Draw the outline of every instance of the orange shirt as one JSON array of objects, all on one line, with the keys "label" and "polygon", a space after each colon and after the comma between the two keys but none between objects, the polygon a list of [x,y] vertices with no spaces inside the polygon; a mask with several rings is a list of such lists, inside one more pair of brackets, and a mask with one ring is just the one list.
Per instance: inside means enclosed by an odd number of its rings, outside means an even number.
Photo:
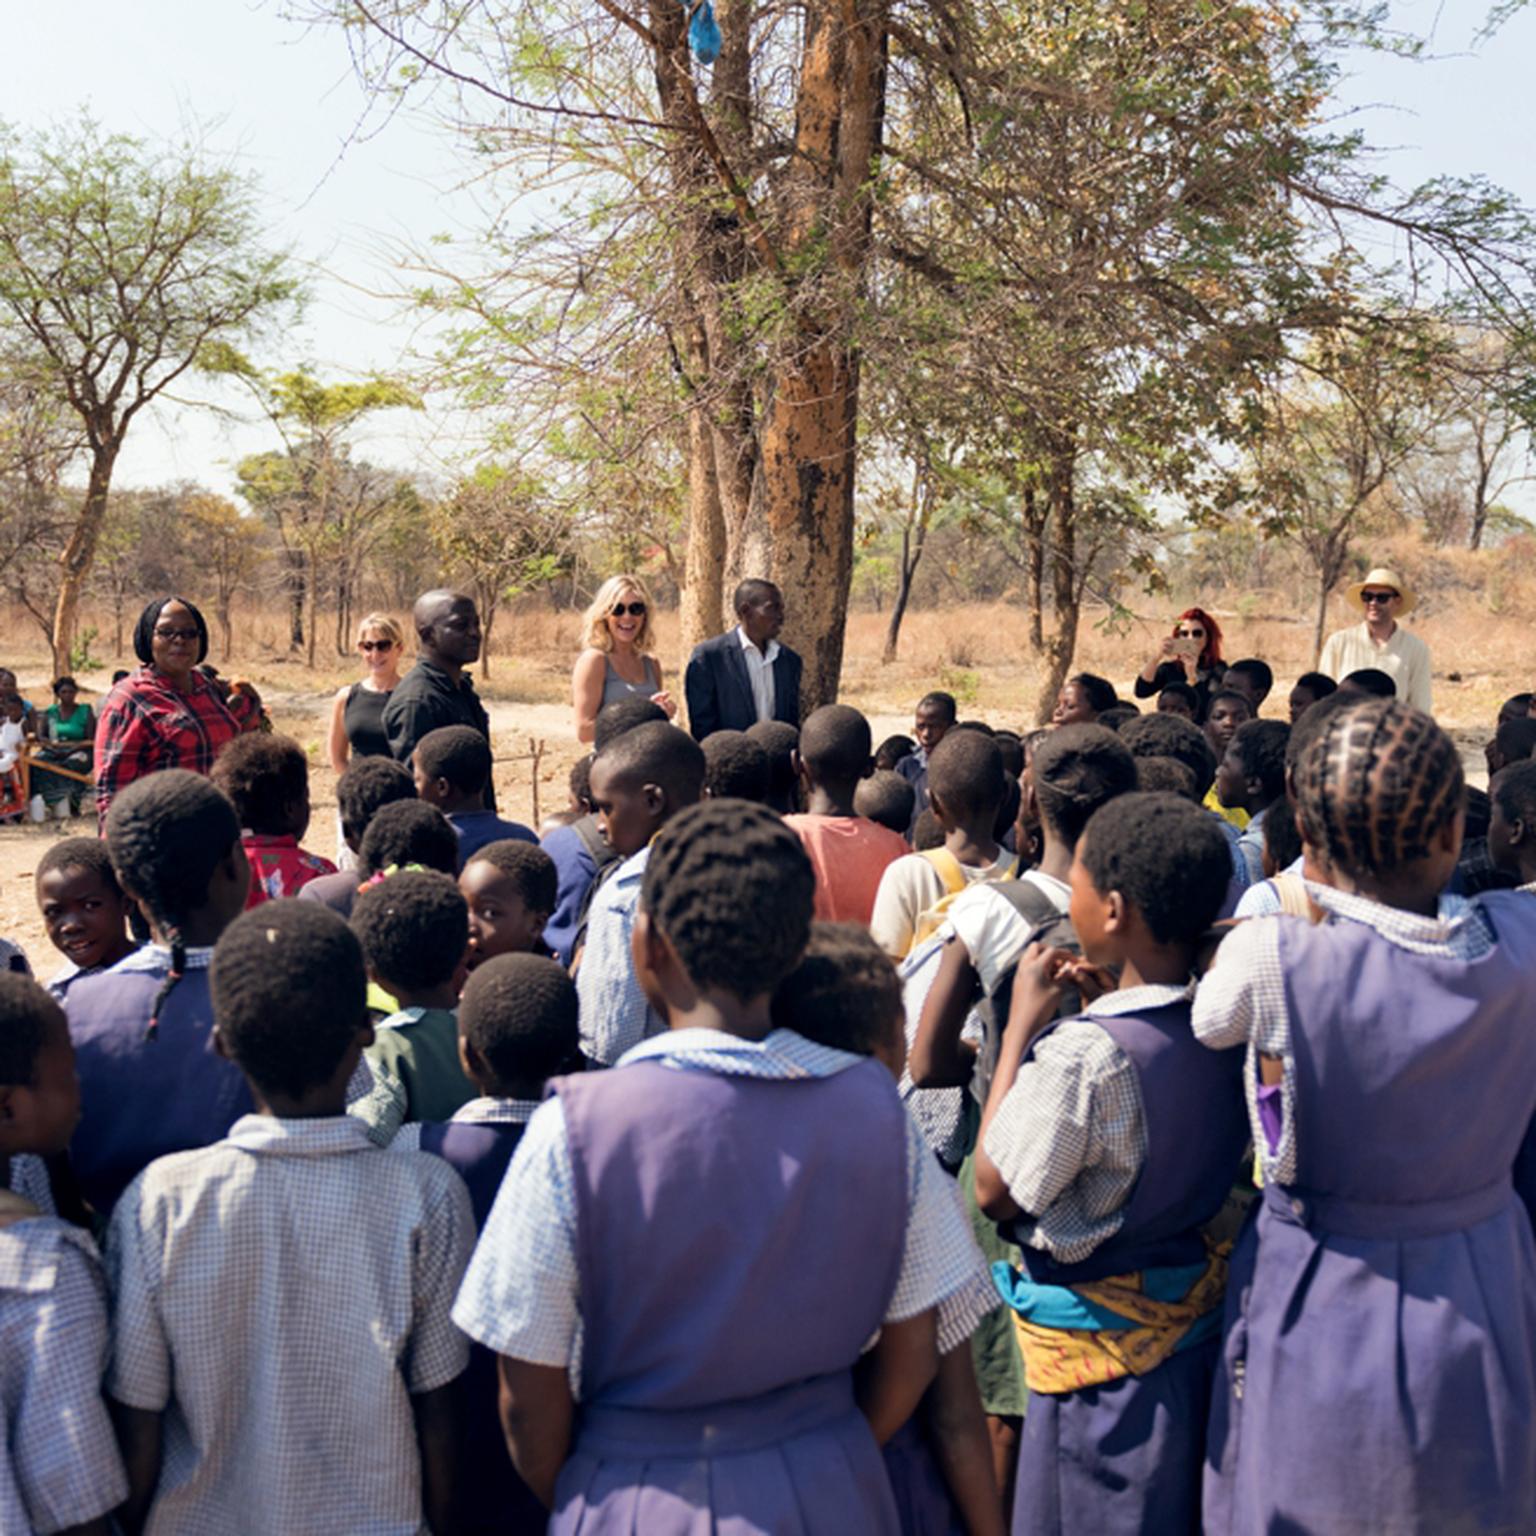
[{"label": "orange shirt", "polygon": [[885,868],[911,850],[905,840],[897,833],[866,818],[807,814],[785,816],[785,823],[798,834],[816,873],[814,915],[816,919],[869,924],[876,895]]}]

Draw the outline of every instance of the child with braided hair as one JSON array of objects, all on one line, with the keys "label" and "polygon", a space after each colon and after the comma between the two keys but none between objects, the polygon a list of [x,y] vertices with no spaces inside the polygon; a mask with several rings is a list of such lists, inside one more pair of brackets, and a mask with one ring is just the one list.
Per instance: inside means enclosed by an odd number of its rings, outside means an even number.
[{"label": "child with braided hair", "polygon": [[1530,977],[1536,968],[1536,909],[1523,892],[1492,892],[1445,917],[1439,899],[1456,863],[1462,834],[1463,778],[1458,749],[1430,717],[1393,700],[1364,699],[1331,712],[1293,767],[1294,794],[1306,844],[1327,858],[1331,886],[1308,885],[1323,922],[1268,916],[1239,925],[1223,943],[1194,1003],[1194,1033],[1217,1051],[1246,1045],[1245,1091],[1266,1180],[1261,1203],[1234,1252],[1204,1484],[1207,1532],[1530,1531],[1536,1521],[1536,1441],[1529,1430],[1536,1391],[1536,1245],[1511,1177],[1536,1110],[1536,1033],[1529,1028]]},{"label": "child with braided hair", "polygon": [[83,1193],[105,1215],[129,1181],[153,1158],[216,1141],[252,1104],[240,1072],[212,1052],[208,968],[215,940],[245,906],[250,870],[241,842],[239,821],[231,802],[202,775],[170,768],[136,780],[114,798],[106,823],[107,848],[121,889],[136,900],[149,925],[151,942],[105,971],[76,981],[67,994],[66,1009],[77,1058],[83,1114],[70,1151]]},{"label": "child with braided hair", "polygon": [[[613,1070],[562,1077],[532,1117],[493,1207],[453,1312],[457,1324],[501,1357],[502,1417],[518,1472],[552,1510],[550,1532],[798,1531],[804,1536],[897,1536],[897,1515],[878,1445],[910,1417],[936,1372],[935,1307],[975,1277],[976,1257],[959,1210],[879,1061],[810,1042],[772,1017],[772,995],[807,947],[815,876],[797,837],[766,807],[714,799],[670,816],[650,846],[632,944],[638,982],[667,1029],[631,1048]],[[852,1370],[878,1329],[855,1396]],[[579,1357],[579,1420],[569,1375]]]}]

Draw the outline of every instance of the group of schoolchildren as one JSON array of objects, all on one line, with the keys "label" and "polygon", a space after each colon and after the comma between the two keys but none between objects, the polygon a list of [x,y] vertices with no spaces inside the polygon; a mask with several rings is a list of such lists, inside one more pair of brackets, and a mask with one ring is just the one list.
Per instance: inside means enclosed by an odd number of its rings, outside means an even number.
[{"label": "group of schoolchildren", "polygon": [[963,720],[947,694],[920,701],[913,736],[881,742],[847,705],[694,741],[638,695],[604,709],[566,810],[541,837],[484,809],[490,747],[467,727],[432,732],[405,766],[360,757],[338,783],[341,828],[357,868],[338,871],[301,847],[310,814],[304,751],[281,735],[240,737],[205,778],[172,769],[134,782],[113,801],[103,837],[53,843],[35,874],[41,915],[66,965],[47,985],[0,975],[0,1402],[0,1531],[683,1533],[1015,1533],[1536,1531],[1536,1138],[1536,1030],[1536,738],[1527,695],[1505,705],[1480,808],[1449,737],[1429,718],[1357,681],[1302,677],[1286,722],[1259,715],[1273,678],[1253,661],[1201,694],[1174,683],[1145,714],[1086,673],[1064,684],[1051,728],[1020,736]]}]

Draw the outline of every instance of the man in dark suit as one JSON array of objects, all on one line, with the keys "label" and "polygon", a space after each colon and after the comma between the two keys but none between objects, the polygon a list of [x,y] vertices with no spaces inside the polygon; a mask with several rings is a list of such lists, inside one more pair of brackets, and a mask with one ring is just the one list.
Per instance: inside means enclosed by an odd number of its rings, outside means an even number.
[{"label": "man in dark suit", "polygon": [[736,628],[695,647],[685,672],[685,688],[690,732],[698,741],[719,730],[745,730],[760,721],[777,720],[799,727],[802,658],[776,640],[785,616],[782,595],[773,583],[756,578],[743,581],[734,593],[733,606],[739,621]]}]

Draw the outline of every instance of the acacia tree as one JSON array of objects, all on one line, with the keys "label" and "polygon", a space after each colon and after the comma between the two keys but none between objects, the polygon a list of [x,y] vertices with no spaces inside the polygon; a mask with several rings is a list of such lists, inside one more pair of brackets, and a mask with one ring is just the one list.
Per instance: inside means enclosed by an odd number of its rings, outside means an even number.
[{"label": "acacia tree", "polygon": [[199,553],[199,566],[213,587],[215,613],[222,637],[222,655],[227,658],[234,655],[232,616],[236,594],[250,593],[265,551],[263,531],[257,519],[242,512],[229,498],[199,489],[186,496],[183,509]]},{"label": "acacia tree", "polygon": [[430,509],[427,520],[434,546],[451,571],[463,573],[472,589],[483,628],[482,673],[489,678],[492,631],[502,603],[516,596],[546,586],[558,576],[568,557],[571,523],[570,513],[558,504],[538,478],[511,465],[487,462],[461,479],[449,495]]},{"label": "acacia tree", "polygon": [[63,666],[73,645],[79,603],[95,555],[116,462],[134,419],[198,362],[205,347],[216,338],[250,339],[298,297],[285,256],[265,250],[253,183],[189,150],[157,149],[125,135],[105,135],[90,121],[25,138],[0,125],[0,337],[81,424],[89,466],[85,492],[59,557],[61,570],[50,636],[56,665]]}]

